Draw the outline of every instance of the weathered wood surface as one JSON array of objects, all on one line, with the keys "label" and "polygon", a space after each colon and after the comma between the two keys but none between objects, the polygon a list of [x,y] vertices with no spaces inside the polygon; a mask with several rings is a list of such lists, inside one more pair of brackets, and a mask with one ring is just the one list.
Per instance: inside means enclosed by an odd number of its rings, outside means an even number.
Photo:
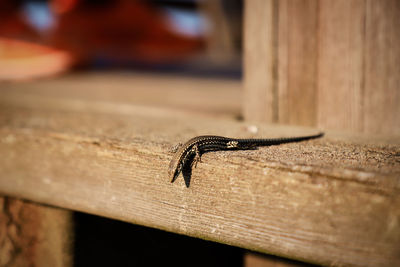
[{"label": "weathered wood surface", "polygon": [[[352,1],[341,0],[337,1],[320,1],[319,12],[319,32],[317,33],[319,38],[318,55],[318,71],[315,78],[318,85],[318,95],[316,104],[318,111],[317,125],[321,125],[326,127],[340,129],[346,129],[350,131],[359,132],[363,131],[363,122],[364,112],[362,104],[363,99],[364,75],[364,51],[363,47],[365,40],[365,1]],[[378,94],[386,94],[383,90]],[[367,95],[364,97],[372,97],[372,95]],[[372,132],[379,132],[378,129]]]},{"label": "weathered wood surface", "polygon": [[[130,73],[119,73],[96,72],[92,73],[76,74],[54,79],[40,80],[15,83],[0,83],[0,97],[10,90],[14,92],[12,97],[26,99],[25,95],[37,98],[33,102],[39,105],[41,101],[46,101],[56,106],[70,103],[70,109],[91,111],[95,109],[105,112],[120,112],[129,114],[131,110],[130,105],[147,106],[153,107],[152,110],[167,109],[171,112],[180,113],[184,110],[185,114],[192,114],[231,118],[239,116],[241,111],[241,93],[242,85],[240,80],[213,78],[199,78],[158,74],[158,75],[142,73],[138,74]],[[109,106],[109,101],[119,105]],[[62,98],[62,104],[57,100]]]},{"label": "weathered wood surface", "polygon": [[244,257],[244,266],[247,267],[299,267],[308,266],[309,264],[297,261],[290,260],[279,257],[272,256],[258,253],[251,252],[247,252]]},{"label": "weathered wood surface", "polygon": [[277,122],[276,101],[276,59],[276,51],[277,53],[275,36],[276,18],[274,9],[275,5],[273,0],[254,0],[256,1],[245,1],[244,19],[244,88],[243,114],[246,120],[270,122]]},{"label": "weathered wood surface", "polygon": [[214,134],[239,137],[274,137],[316,133],[313,129],[272,126],[259,126],[257,134],[252,134],[254,128],[247,124],[224,119],[213,119],[182,114],[131,105],[122,109],[119,103],[82,100],[78,103],[70,98],[44,95],[40,97],[16,89],[3,91],[0,104],[0,194],[19,197],[38,202],[99,215],[197,237],[234,245],[258,251],[321,264],[369,265],[376,266],[400,264],[400,142],[399,138],[385,139],[329,133],[322,139],[270,147],[252,151],[220,152],[205,154],[192,175],[190,188],[186,188],[181,177],[172,185],[167,176],[168,163],[172,156],[168,151],[175,144],[201,134]]},{"label": "weathered wood surface", "polygon": [[72,212],[52,207],[44,206],[7,197],[0,197],[0,266],[14,267],[25,266],[48,266],[61,267],[72,266],[72,252],[71,250],[73,242],[72,221]]},{"label": "weathered wood surface", "polygon": [[275,101],[279,104],[276,106],[277,122],[296,125],[316,125],[317,110],[316,101],[318,89],[315,77],[318,72],[317,64],[318,57],[317,48],[318,42],[316,34],[318,23],[318,18],[316,10],[318,9],[318,0],[300,1],[283,0],[278,2],[280,6],[276,7],[278,19],[277,32],[277,58],[276,62],[277,74],[275,86],[278,90]]},{"label": "weathered wood surface", "polygon": [[363,0],[309,1],[284,0],[280,1],[249,0],[245,2],[246,10],[245,14],[244,73],[245,98],[250,101],[244,105],[244,114],[246,119],[268,122],[286,123],[365,133],[396,134],[400,133],[400,45],[400,2],[396,0],[369,1]]},{"label": "weathered wood surface", "polygon": [[366,1],[366,22],[365,65],[365,89],[363,103],[365,107],[364,112],[364,126],[365,132],[375,132],[400,133],[400,50],[399,46],[400,40],[400,1],[396,0],[387,0],[383,1]]}]

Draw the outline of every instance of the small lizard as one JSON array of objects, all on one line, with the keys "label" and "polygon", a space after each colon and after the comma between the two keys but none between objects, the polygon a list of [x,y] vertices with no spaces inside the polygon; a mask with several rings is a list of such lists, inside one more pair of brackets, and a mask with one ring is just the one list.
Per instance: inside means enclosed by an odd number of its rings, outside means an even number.
[{"label": "small lizard", "polygon": [[194,166],[196,167],[198,162],[201,162],[201,155],[204,153],[213,151],[236,150],[247,150],[256,149],[261,146],[268,146],[303,141],[321,137],[325,134],[321,133],[314,135],[295,137],[264,139],[240,139],[208,135],[195,137],[191,139],[184,144],[177,148],[175,154],[172,159],[169,166],[169,176],[171,179],[171,183],[175,181],[186,165],[190,162],[190,168]]}]

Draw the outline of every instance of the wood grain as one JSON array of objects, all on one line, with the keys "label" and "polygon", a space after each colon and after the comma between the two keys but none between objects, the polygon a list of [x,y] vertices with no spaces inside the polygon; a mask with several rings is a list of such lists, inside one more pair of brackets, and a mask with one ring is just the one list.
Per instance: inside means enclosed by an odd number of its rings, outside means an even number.
[{"label": "wood grain", "polygon": [[190,187],[186,188],[181,177],[172,185],[167,176],[168,163],[173,156],[167,152],[173,145],[200,134],[214,134],[238,137],[274,137],[315,133],[314,129],[259,125],[257,134],[252,133],[255,126],[230,120],[188,116],[178,116],[144,107],[130,106],[129,112],[120,112],[117,104],[109,103],[108,112],[102,111],[105,103],[92,102],[85,107],[82,103],[78,109],[75,102],[62,97],[44,98],[38,104],[37,97],[16,91],[7,92],[0,100],[0,193],[60,207],[94,214],[259,251],[314,263],[364,266],[395,265],[400,263],[400,188],[399,139],[383,139],[359,136],[349,136],[329,133],[322,139],[299,143],[270,147],[252,151],[206,153],[193,173]]},{"label": "wood grain", "polygon": [[[163,108],[177,113],[182,112],[208,116],[233,118],[239,116],[241,112],[241,94],[242,88],[241,81],[233,79],[212,78],[181,77],[174,75],[160,74],[156,75],[143,73],[90,73],[72,74],[55,79],[48,79],[25,82],[0,84],[1,93],[5,96],[8,91],[16,92],[34,97],[39,101],[52,99],[56,102],[60,97],[64,101],[75,102],[75,109],[83,109],[92,104],[99,106],[103,105],[102,110],[106,109],[109,102],[117,104],[119,112],[129,113],[129,105],[148,106],[156,109]],[[21,97],[13,93],[13,97]]]},{"label": "wood grain", "polygon": [[318,1],[295,1],[285,0],[279,2],[278,46],[278,77],[277,81],[278,85],[278,122],[287,124],[298,125],[316,125],[317,109],[317,90],[318,46],[317,32],[318,30]]},{"label": "wood grain", "polygon": [[343,131],[397,135],[400,131],[400,49],[398,44],[400,36],[400,3],[395,0],[373,1],[362,0],[314,1],[297,1],[293,0],[256,2],[248,0],[246,4],[245,21],[245,63],[244,70],[245,84],[245,101],[243,111],[246,119],[268,122],[287,123],[294,125],[304,125]]},{"label": "wood grain", "polygon": [[247,267],[298,267],[307,266],[306,264],[298,261],[294,261],[281,258],[258,253],[248,252],[245,254],[244,261],[244,266]]},{"label": "wood grain", "polygon": [[340,0],[338,1],[320,1],[319,28],[319,45],[318,52],[319,56],[318,65],[318,114],[317,125],[326,128],[333,128],[355,132],[362,132],[363,110],[362,102],[363,90],[363,71],[364,41],[365,1],[361,0],[350,1]]},{"label": "wood grain", "polygon": [[387,0],[383,1],[366,1],[366,28],[365,51],[365,74],[364,111],[363,123],[365,132],[393,134],[400,133],[400,51],[399,47],[400,39],[400,2],[395,0]]},{"label": "wood grain", "polygon": [[244,41],[244,93],[243,114],[245,119],[251,121],[276,122],[277,118],[276,102],[277,98],[276,77],[276,26],[276,14],[275,10],[277,5],[274,0],[255,0],[253,1],[245,1]]},{"label": "wood grain", "polygon": [[52,207],[44,206],[33,203],[7,197],[0,197],[0,266],[50,266],[61,267],[72,266],[72,251],[71,251],[73,239],[72,228],[72,212]]}]

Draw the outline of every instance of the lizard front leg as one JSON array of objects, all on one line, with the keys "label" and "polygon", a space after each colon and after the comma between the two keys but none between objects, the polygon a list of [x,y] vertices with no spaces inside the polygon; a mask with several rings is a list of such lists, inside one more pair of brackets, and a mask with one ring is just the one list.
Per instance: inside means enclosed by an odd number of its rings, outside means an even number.
[{"label": "lizard front leg", "polygon": [[169,153],[175,153],[184,145],[181,143],[179,143],[175,145],[168,150]]}]

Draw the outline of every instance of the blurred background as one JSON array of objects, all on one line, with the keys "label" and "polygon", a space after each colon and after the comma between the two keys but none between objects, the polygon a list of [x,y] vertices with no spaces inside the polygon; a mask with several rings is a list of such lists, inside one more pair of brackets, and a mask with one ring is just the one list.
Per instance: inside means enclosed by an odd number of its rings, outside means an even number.
[{"label": "blurred background", "polygon": [[[245,135],[263,135],[258,125],[273,123],[277,124],[300,125],[335,131],[367,134],[372,141],[378,133],[391,142],[398,144],[400,129],[400,0],[372,1],[247,1],[244,9],[242,0],[0,0],[0,115],[4,132],[0,135],[7,171],[2,173],[3,184],[27,183],[25,188],[19,184],[3,192],[11,197],[0,196],[0,217],[1,226],[17,230],[14,240],[1,234],[0,265],[10,262],[15,254],[28,262],[33,252],[47,246],[42,234],[55,232],[63,246],[72,248],[73,266],[107,266],[132,262],[137,264],[161,262],[176,266],[227,266],[261,266],[260,261],[266,266],[298,266],[302,263],[251,253],[244,249],[174,234],[74,211],[73,221],[69,210],[62,210],[63,225],[41,212],[46,206],[22,202],[12,209],[13,197],[40,200],[47,196],[49,205],[72,207],[104,216],[108,214],[101,197],[86,201],[100,192],[91,175],[98,154],[92,158],[94,163],[72,172],[77,180],[71,180],[70,162],[60,160],[76,152],[72,149],[53,149],[58,148],[80,147],[79,139],[95,138],[92,144],[101,149],[100,143],[113,143],[116,136],[127,143],[135,137],[132,129],[149,134],[148,139],[162,144],[180,130],[182,136],[193,136],[199,128],[191,127],[193,114],[210,120],[210,128],[201,130],[215,135],[215,129],[235,129],[232,121],[243,120],[249,126],[238,129]],[[273,233],[256,222],[248,230],[249,239],[243,235],[242,246],[247,248],[258,233],[263,235],[262,249],[276,248],[275,252],[291,258],[336,265],[368,264],[370,258],[379,257],[383,259],[399,246],[384,230],[388,220],[383,216],[377,220],[373,208],[364,218],[349,212],[344,218],[331,213],[332,232],[325,232],[325,222],[320,220],[320,210],[336,210],[337,206],[329,196],[333,191],[326,189],[326,201],[303,225],[293,224],[293,220],[278,221],[283,230]],[[379,176],[394,173],[392,182],[388,182],[388,192],[397,192],[395,186],[397,147],[393,146],[393,152],[382,152],[381,148],[365,151],[364,162],[355,168],[363,174],[379,169]],[[156,132],[155,119],[131,126],[135,115],[150,117],[177,116],[182,125],[167,127],[169,132]],[[330,153],[357,165],[356,151],[349,151],[343,156],[329,143],[323,151],[317,149],[308,153]],[[353,182],[339,162],[328,169],[327,180],[343,172],[343,180]],[[304,206],[283,205],[276,208],[283,216],[309,206],[307,201]],[[74,183],[77,199],[65,199],[63,185]],[[297,196],[299,200],[316,197],[314,179],[309,179],[310,194]],[[43,254],[44,261],[59,260],[52,251],[62,250],[48,242],[53,250]],[[338,196],[348,200],[348,207],[364,206],[362,201],[352,203],[345,190]],[[398,215],[398,208],[389,201],[382,210]],[[289,190],[284,196],[265,185],[278,200],[293,196]],[[121,202],[119,218],[127,219],[125,212],[130,206]],[[30,222],[19,209],[25,205],[33,216]],[[268,210],[253,214],[255,218],[265,218],[273,214]],[[149,178],[153,173],[139,169],[138,178]],[[370,193],[381,192],[380,184],[371,184]],[[97,178],[113,181],[114,171]],[[17,141],[22,131],[24,136],[32,135],[31,141]],[[362,232],[369,227],[376,230],[376,234],[369,236]],[[336,252],[320,249],[322,243],[332,246]],[[289,237],[305,243],[294,247]],[[259,198],[266,201],[270,195],[260,191]],[[59,182],[58,186],[42,186],[52,180]],[[310,240],[308,231],[299,231],[304,228],[318,238]],[[212,232],[208,237],[225,242]],[[110,183],[104,192],[114,194]],[[241,197],[255,197],[250,190]],[[86,191],[81,190],[81,180],[86,182]],[[296,135],[298,131],[292,132],[285,130],[285,135]],[[243,37],[243,10],[246,23]],[[43,158],[37,157],[43,150],[47,153]],[[17,264],[13,266],[32,266],[36,264]],[[72,143],[64,144],[63,138],[70,139]],[[318,167],[315,178],[321,175]],[[43,228],[35,232],[37,224]],[[212,121],[216,117],[226,120]],[[139,194],[142,189],[133,187]],[[33,186],[35,180],[41,186]]]},{"label": "blurred background", "polygon": [[137,70],[187,73],[205,75],[219,75],[235,77],[241,77],[242,9],[242,0],[225,1],[187,0],[151,0],[147,1],[129,0],[0,0],[0,80],[25,80],[82,70]]}]

